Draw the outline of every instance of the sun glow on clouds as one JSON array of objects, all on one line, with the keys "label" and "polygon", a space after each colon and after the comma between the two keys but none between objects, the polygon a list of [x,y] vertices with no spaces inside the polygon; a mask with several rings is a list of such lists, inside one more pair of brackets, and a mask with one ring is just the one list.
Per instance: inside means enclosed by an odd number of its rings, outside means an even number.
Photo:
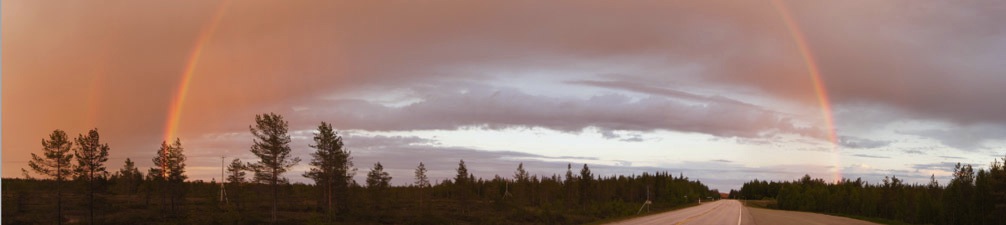
[{"label": "sun glow on clouds", "polygon": [[[3,156],[5,177],[12,177],[38,147],[37,139],[58,128],[74,134],[97,126],[114,150],[108,168],[117,168],[127,156],[143,168],[164,137],[180,137],[191,157],[192,179],[210,180],[221,154],[253,161],[247,127],[257,113],[276,112],[290,120],[295,155],[307,160],[313,130],[321,120],[333,123],[346,134],[348,147],[360,155],[357,167],[365,169],[378,160],[385,163],[397,179],[406,180],[418,154],[438,164],[437,176],[447,177],[457,161],[436,158],[485,157],[491,160],[472,161],[478,176],[509,175],[517,162],[525,160],[533,171],[548,174],[565,170],[563,161],[597,164],[599,173],[688,168],[687,176],[719,178],[724,186],[738,185],[748,178],[795,179],[805,172],[820,176],[846,170],[845,178],[908,174],[910,179],[946,174],[947,162],[986,164],[988,157],[1002,156],[1006,133],[1006,107],[997,103],[1006,93],[1001,51],[1002,35],[987,32],[1006,17],[981,4],[917,3],[920,7],[905,10],[898,1],[836,1],[811,4],[784,0],[789,13],[783,15],[770,1],[636,2],[613,7],[603,2],[480,2],[476,3],[390,2],[233,1],[222,19],[220,2],[125,2],[114,7],[82,3],[54,4],[42,1],[4,2],[3,130]],[[286,176],[302,182],[303,163]],[[841,145],[844,151],[832,156],[829,142]],[[829,123],[828,108],[834,109],[834,127]],[[829,160],[841,155],[839,164]]]},{"label": "sun glow on clouds", "polygon": [[[597,158],[592,162],[616,166],[621,161],[631,161],[633,166],[641,166],[664,167],[687,161],[699,161],[728,160],[752,166],[766,166],[778,163],[823,163],[823,153],[819,151],[793,151],[781,149],[767,151],[786,155],[786,157],[773,157],[759,147],[737,141],[733,139],[718,139],[704,134],[658,131],[645,133],[618,131],[626,136],[639,135],[640,141],[622,139],[618,137],[605,137],[598,128],[589,128],[579,132],[564,132],[541,128],[521,128],[487,129],[476,127],[469,127],[456,130],[437,130],[378,132],[352,132],[356,134],[402,136],[413,136],[436,141],[432,146],[449,147],[459,147],[492,151],[517,151],[552,157],[588,157]],[[760,151],[754,155],[742,153]],[[796,157],[802,160],[788,162]],[[585,163],[580,161],[573,159],[573,163]]]}]

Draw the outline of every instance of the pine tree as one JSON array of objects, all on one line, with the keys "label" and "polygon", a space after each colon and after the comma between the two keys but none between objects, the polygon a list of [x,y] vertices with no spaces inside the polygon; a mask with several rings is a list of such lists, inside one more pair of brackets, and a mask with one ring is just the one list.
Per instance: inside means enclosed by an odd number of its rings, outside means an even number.
[{"label": "pine tree", "polygon": [[995,159],[989,168],[991,192],[990,194],[993,207],[992,215],[997,215],[999,216],[994,216],[990,222],[993,224],[1006,224],[1006,156],[1004,156],[1000,162],[999,159]]},{"label": "pine tree", "polygon": [[334,206],[338,201],[342,201],[353,173],[350,152],[344,149],[344,145],[341,137],[335,132],[330,124],[323,122],[318,126],[318,131],[313,138],[315,142],[311,147],[317,150],[311,154],[313,158],[309,164],[312,166],[309,170],[302,175],[313,180],[320,189],[326,204],[326,212],[330,213],[334,213]]},{"label": "pine tree", "polygon": [[464,183],[467,183],[467,180],[469,176],[469,174],[465,164],[464,160],[460,160],[459,165],[457,169],[457,174],[455,178],[455,183],[460,185]]},{"label": "pine tree", "polygon": [[376,188],[381,189],[389,187],[390,181],[392,178],[384,169],[383,165],[379,162],[377,162],[372,169],[368,174],[366,182],[367,182],[368,188]]},{"label": "pine tree", "polygon": [[56,180],[57,192],[57,218],[58,224],[62,224],[62,202],[61,187],[63,181],[70,177],[71,173],[71,160],[73,156],[70,152],[72,144],[65,132],[57,129],[50,134],[48,140],[42,139],[43,153],[43,157],[39,157],[35,153],[31,153],[32,159],[29,163],[29,167],[36,172],[47,176],[52,177]]},{"label": "pine tree", "polygon": [[240,159],[236,158],[228,165],[227,170],[228,174],[226,180],[230,185],[231,189],[230,195],[233,200],[239,209],[242,203],[241,198],[241,193],[240,186],[245,182],[246,178],[245,179],[247,169],[244,163]]},{"label": "pine tree", "polygon": [[291,139],[288,133],[288,123],[279,115],[272,113],[267,114],[256,115],[256,124],[253,126],[249,126],[250,132],[255,136],[254,143],[250,149],[253,154],[260,158],[259,162],[249,165],[254,172],[256,180],[263,181],[268,181],[272,188],[273,195],[272,208],[272,219],[273,223],[277,223],[277,208],[279,199],[278,192],[278,186],[280,182],[286,182],[285,178],[280,175],[285,172],[290,168],[300,162],[300,158],[290,156],[291,150],[289,146]]},{"label": "pine tree", "polygon": [[566,204],[574,204],[577,200],[576,188],[573,187],[576,181],[576,177],[572,171],[571,163],[568,163],[564,181],[563,186],[565,193],[564,193],[568,202]]},{"label": "pine tree", "polygon": [[94,224],[94,194],[97,190],[94,184],[96,179],[105,177],[107,173],[104,163],[108,160],[108,153],[109,147],[107,143],[104,144],[100,143],[100,137],[97,129],[91,129],[86,136],[81,134],[75,140],[76,146],[74,155],[77,159],[77,165],[75,169],[78,178],[86,182],[89,195],[89,218],[90,224]]},{"label": "pine tree", "polygon": [[[515,193],[522,193],[522,195],[527,198],[526,200],[530,202],[535,200],[534,199],[533,193],[523,193],[526,192],[532,191],[535,189],[530,188],[531,184],[530,174],[524,169],[522,161],[515,170],[514,175],[514,186],[512,187],[507,184],[505,191],[504,196],[511,195],[510,190],[515,190]],[[518,192],[523,191],[525,192]]]},{"label": "pine tree", "polygon": [[974,224],[975,215],[973,215],[974,209],[975,183],[974,185],[975,175],[971,165],[962,166],[959,162],[954,169],[954,176],[947,186],[944,196],[945,204],[944,208],[948,210],[946,213],[947,217],[947,223],[952,224]]},{"label": "pine tree", "polygon": [[383,165],[379,162],[377,162],[372,169],[368,174],[366,179],[367,187],[371,190],[373,194],[373,198],[377,206],[380,207],[383,202],[383,196],[384,192],[390,185],[390,181],[392,178],[388,173],[384,171]]},{"label": "pine tree", "polygon": [[580,171],[580,198],[581,204],[585,203],[589,200],[591,192],[591,186],[593,182],[593,175],[590,170],[586,163]]},{"label": "pine tree", "polygon": [[186,157],[183,152],[184,150],[180,142],[180,139],[176,139],[170,146],[166,141],[162,143],[157,156],[151,160],[155,165],[150,171],[160,176],[157,180],[161,182],[162,193],[162,197],[168,197],[170,204],[170,210],[172,214],[177,213],[177,206],[184,197],[184,180],[188,178],[185,174],[185,163]]},{"label": "pine tree", "polygon": [[470,190],[466,187],[470,184],[470,175],[466,166],[464,160],[460,160],[457,170],[457,174],[455,178],[454,190],[460,201],[459,210],[462,214],[466,214],[468,208],[469,200],[469,194]]},{"label": "pine tree", "polygon": [[430,186],[430,183],[426,174],[427,170],[425,166],[421,161],[419,165],[415,171],[415,178],[416,180],[414,184],[418,187],[422,188]]},{"label": "pine tree", "polygon": [[228,165],[227,170],[228,174],[227,178],[227,182],[236,185],[240,185],[246,181],[245,175],[246,177],[246,167],[240,159],[236,158]]},{"label": "pine tree", "polygon": [[518,182],[522,183],[530,181],[529,180],[529,174],[523,167],[523,163],[521,162],[518,166],[515,172],[514,177],[515,181]]},{"label": "pine tree", "polygon": [[425,193],[423,192],[425,188],[430,186],[430,183],[426,174],[427,170],[424,164],[421,161],[415,171],[415,180],[414,184],[420,189],[420,207],[422,207]]},{"label": "pine tree", "polygon": [[564,182],[568,185],[574,181],[575,179],[574,175],[571,168],[571,164],[570,162],[567,166],[567,173],[566,171]]},{"label": "pine tree", "polygon": [[140,184],[143,178],[143,174],[139,171],[134,162],[129,158],[127,158],[124,163],[124,167],[117,172],[119,181],[118,185],[121,185],[123,191],[131,196],[137,192]]}]

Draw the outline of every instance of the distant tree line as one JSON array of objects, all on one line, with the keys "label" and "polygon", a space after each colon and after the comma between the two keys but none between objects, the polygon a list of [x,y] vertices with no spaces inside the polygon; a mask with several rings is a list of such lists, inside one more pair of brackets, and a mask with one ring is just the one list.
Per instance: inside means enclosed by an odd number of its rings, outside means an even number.
[{"label": "distant tree line", "polygon": [[988,170],[980,169],[976,172],[971,165],[963,165],[959,163],[955,166],[952,180],[946,185],[940,185],[933,174],[928,184],[906,184],[896,176],[886,177],[881,183],[871,184],[858,179],[854,180],[844,179],[836,183],[827,183],[821,179],[814,179],[807,175],[797,181],[762,181],[756,180],[745,183],[739,191],[731,190],[729,197],[743,199],[775,199],[778,203],[773,206],[781,209],[854,215],[895,220],[916,224],[1006,224],[1006,173],[1003,162],[996,159],[990,165]]},{"label": "distant tree line", "polygon": [[106,169],[110,146],[100,141],[97,128],[71,141],[64,131],[56,130],[42,141],[42,155],[33,154],[28,167],[43,179],[32,178],[25,169],[25,179],[4,178],[3,203],[3,224],[259,224],[263,223],[284,224],[441,224],[464,223],[495,224],[578,224],[602,219],[636,214],[645,201],[651,201],[654,211],[697,203],[700,199],[718,199],[720,194],[698,181],[664,172],[602,177],[594,174],[586,164],[576,169],[569,163],[564,175],[539,176],[528,173],[522,163],[518,164],[512,177],[479,178],[470,172],[463,159],[458,162],[455,178],[432,182],[427,175],[426,163],[419,162],[409,186],[391,186],[392,178],[379,161],[366,173],[365,184],[357,184],[353,178],[356,174],[351,154],[334,128],[329,123],[320,123],[314,136],[309,170],[301,175],[313,180],[314,184],[293,184],[282,175],[301,161],[293,156],[287,122],[278,114],[269,113],[256,116],[248,131],[255,136],[249,149],[259,160],[245,163],[234,158],[226,168],[225,199],[217,182],[187,181],[185,149],[180,139],[164,140],[151,159],[153,166],[144,174],[129,157],[120,170],[110,173]]}]

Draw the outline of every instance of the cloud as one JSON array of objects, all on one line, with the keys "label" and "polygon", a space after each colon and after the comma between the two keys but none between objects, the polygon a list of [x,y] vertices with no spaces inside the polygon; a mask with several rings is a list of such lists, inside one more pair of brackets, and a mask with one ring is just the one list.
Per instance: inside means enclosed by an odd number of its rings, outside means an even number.
[{"label": "cloud", "polygon": [[364,149],[385,147],[394,146],[426,145],[434,145],[439,143],[436,140],[411,136],[402,136],[398,135],[394,136],[378,135],[371,136],[355,135],[351,133],[343,138],[345,146],[355,148]]},{"label": "cloud", "polygon": [[645,141],[641,134],[632,133],[624,132],[617,132],[613,130],[599,129],[598,131],[602,136],[603,138],[608,139],[617,140],[625,142],[641,142]]},{"label": "cloud", "polygon": [[867,158],[871,158],[886,159],[891,157],[885,156],[868,155],[866,154],[853,154],[852,156]]},{"label": "cloud", "polygon": [[[1006,17],[991,10],[999,7],[997,3],[970,1],[960,3],[930,2],[906,8],[903,1],[842,1],[823,4],[791,3],[790,8],[797,24],[804,33],[810,50],[819,67],[829,98],[840,108],[847,104],[871,103],[894,108],[903,111],[902,117],[943,121],[960,124],[1006,123],[1006,105],[989,103],[1001,101],[997,97],[1006,95],[1006,77],[1000,75],[1006,66],[993,60],[1006,56],[1006,46],[1000,40],[1005,36],[1000,32],[990,32],[989,28]],[[790,60],[758,64],[754,54],[744,54],[737,66],[725,66],[704,78],[744,88],[751,88],[780,97],[812,103],[816,101],[808,90],[813,86],[802,63],[784,64]],[[772,59],[786,59],[799,58],[798,51],[779,46],[787,51]],[[792,37],[781,37],[781,41],[792,41]]]},{"label": "cloud", "polygon": [[750,108],[752,110],[763,110],[768,111],[758,106],[732,99],[720,96],[704,96],[683,91],[668,88],[664,88],[623,80],[610,80],[606,81],[588,80],[577,80],[575,81],[568,81],[565,83],[583,85],[620,90],[625,90],[642,93],[667,97],[675,99],[705,103],[711,103],[732,105]]},{"label": "cloud", "polygon": [[933,170],[947,172],[953,172],[955,167],[957,163],[955,162],[941,162],[937,163],[933,163],[913,164],[912,163],[911,168],[918,170]]},{"label": "cloud", "polygon": [[966,151],[976,151],[987,148],[986,142],[993,140],[998,140],[1006,135],[1006,127],[992,124],[987,124],[964,126],[955,125],[951,124],[947,124],[938,128],[928,129],[906,130],[897,131],[897,133],[916,136],[926,138],[934,139],[946,146]]},{"label": "cloud", "polygon": [[[482,84],[467,84],[459,86],[440,86],[415,91],[424,98],[416,103],[400,107],[390,107],[360,99],[344,99],[322,102],[329,104],[323,109],[302,110],[296,116],[300,118],[331,117],[341,119],[333,122],[337,127],[377,131],[402,130],[453,129],[470,126],[494,128],[521,127],[540,127],[569,132],[580,131],[589,127],[599,128],[605,138],[618,138],[614,130],[644,132],[658,130],[667,130],[702,133],[728,137],[759,137],[770,136],[776,133],[805,133],[806,128],[798,128],[784,115],[748,106],[712,102],[686,103],[660,96],[651,96],[636,100],[622,94],[603,94],[584,99],[531,95],[516,89]],[[630,136],[626,141],[635,140]]]},{"label": "cloud", "polygon": [[871,139],[861,138],[849,136],[839,136],[839,143],[842,147],[851,148],[863,149],[876,148],[880,148],[888,146],[893,142],[891,141],[875,140]]},{"label": "cloud", "polygon": [[940,156],[941,158],[948,159],[954,159],[961,160],[966,158],[954,156]]},{"label": "cloud", "polygon": [[[764,1],[729,1],[639,2],[615,5],[604,2],[353,2],[311,1],[283,2],[251,0],[234,2],[222,8],[215,2],[124,2],[112,5],[18,1],[4,3],[3,131],[4,159],[25,159],[39,148],[37,141],[56,128],[73,134],[97,127],[112,147],[113,160],[131,157],[142,165],[163,139],[172,103],[176,101],[198,39],[208,38],[191,77],[177,132],[193,157],[205,157],[207,166],[216,153],[244,155],[249,142],[246,129],[257,113],[276,112],[286,115],[294,130],[310,129],[320,121],[329,121],[341,128],[384,131],[391,130],[455,129],[461,127],[540,127],[571,132],[595,126],[606,137],[628,142],[647,141],[636,134],[656,130],[703,133],[767,147],[792,147],[771,136],[794,134],[820,138],[825,136],[815,120],[819,103],[803,57],[775,7]],[[999,24],[1006,16],[989,2],[837,1],[823,3],[787,2],[816,62],[836,112],[839,125],[868,130],[889,125],[891,120],[945,122],[934,129],[901,129],[903,134],[932,139],[961,150],[979,151],[1006,134],[1006,104],[996,104],[1006,93],[1004,32]],[[353,137],[346,140],[359,148],[380,149],[392,146],[428,147],[437,141],[398,136]],[[381,101],[355,96],[407,89],[417,101],[392,107]],[[857,138],[850,134],[839,143],[849,148],[880,148],[892,145],[891,141]],[[540,77],[548,77],[554,89],[539,92],[527,91],[524,86],[540,85]],[[218,12],[222,19],[211,37],[202,30]],[[4,170],[15,172],[25,164],[4,162]],[[923,154],[931,149],[908,149],[907,154]],[[386,158],[403,158],[402,152],[390,152]],[[294,142],[303,147],[308,140],[298,139]]]}]

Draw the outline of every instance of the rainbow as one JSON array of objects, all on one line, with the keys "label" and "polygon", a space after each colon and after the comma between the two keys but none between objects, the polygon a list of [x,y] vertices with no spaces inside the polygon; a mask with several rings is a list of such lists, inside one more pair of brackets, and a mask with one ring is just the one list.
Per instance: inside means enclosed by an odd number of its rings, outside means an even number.
[{"label": "rainbow", "polygon": [[170,104],[169,112],[164,133],[164,140],[169,141],[174,138],[176,138],[186,96],[199,61],[205,47],[212,38],[222,17],[225,13],[229,0],[222,0],[214,14],[210,22],[202,28],[194,46],[188,57],[188,60],[185,65],[178,88]]},{"label": "rainbow", "polygon": [[105,80],[108,67],[107,56],[104,54],[98,57],[101,59],[92,72],[92,76],[90,81],[87,100],[89,106],[87,112],[85,126],[96,127],[99,121],[100,110],[100,106],[102,98],[101,94],[104,89],[103,85]]},{"label": "rainbow", "polygon": [[820,70],[808,46],[805,36],[790,13],[788,7],[780,0],[772,0],[772,3],[777,10],[795,42],[805,64],[812,81],[812,85],[827,129],[828,140],[831,144],[835,172],[832,177],[833,181],[840,181],[842,177],[838,152],[838,141],[832,109],[828,94],[821,77]]}]

